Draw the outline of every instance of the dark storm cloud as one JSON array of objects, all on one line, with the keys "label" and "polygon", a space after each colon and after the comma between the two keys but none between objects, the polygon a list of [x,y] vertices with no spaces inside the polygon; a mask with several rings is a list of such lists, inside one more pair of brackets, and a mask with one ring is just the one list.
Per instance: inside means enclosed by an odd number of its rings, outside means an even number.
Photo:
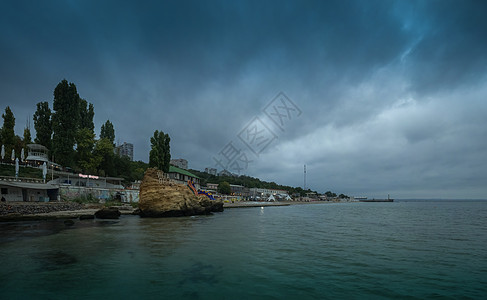
[{"label": "dark storm cloud", "polygon": [[410,57],[411,79],[417,92],[435,91],[442,88],[451,89],[452,87],[475,83],[484,78],[487,67],[487,39],[487,20],[484,15],[487,10],[487,3],[482,1],[467,1],[467,3],[455,1],[426,1],[420,4],[421,9],[416,16],[422,33],[417,44],[411,50]]},{"label": "dark storm cloud", "polygon": [[310,172],[310,187],[314,189],[339,189],[346,193],[381,193],[392,189],[403,195],[413,194],[409,190],[436,192],[445,186],[468,186],[479,194],[479,180],[485,179],[484,163],[474,163],[486,160],[483,116],[486,111],[482,92],[486,77],[486,22],[482,15],[486,4],[478,1],[207,1],[17,1],[3,5],[0,14],[0,98],[3,106],[10,105],[17,118],[16,132],[21,135],[26,117],[33,115],[37,101],[52,101],[52,93],[57,83],[64,78],[75,83],[81,96],[94,104],[96,131],[108,118],[114,123],[118,142],[134,142],[136,159],[148,160],[149,138],[155,129],[167,131],[172,137],[172,156],[188,158],[191,167],[199,169],[213,166],[212,158],[255,116],[262,116],[262,108],[283,90],[302,110],[302,116],[289,124],[263,156],[256,159],[246,172],[254,176],[291,185],[302,185],[302,165],[307,162]]}]

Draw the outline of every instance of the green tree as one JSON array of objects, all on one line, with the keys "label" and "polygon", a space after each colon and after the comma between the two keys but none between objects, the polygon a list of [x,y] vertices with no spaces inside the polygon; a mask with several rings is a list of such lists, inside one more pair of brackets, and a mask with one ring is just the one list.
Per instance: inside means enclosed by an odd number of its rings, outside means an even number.
[{"label": "green tree", "polygon": [[76,140],[77,131],[79,127],[80,113],[80,98],[74,83],[69,83],[64,79],[55,87],[54,94],[53,108],[55,112],[52,114],[53,144],[53,150],[55,161],[66,167],[74,167],[74,147]]},{"label": "green tree", "polygon": [[101,126],[100,139],[108,139],[114,146],[115,136],[115,132],[113,124],[108,120]]},{"label": "green tree", "polygon": [[94,107],[92,103],[88,103],[85,99],[80,99],[80,120],[79,127],[80,129],[85,128],[87,128],[94,132],[94,121],[93,123],[94,115]]},{"label": "green tree", "polygon": [[230,183],[226,181],[222,181],[224,182],[219,183],[217,191],[221,194],[223,194],[227,195],[231,194],[231,190]]},{"label": "green tree", "polygon": [[331,192],[332,191],[327,191],[325,194],[326,196],[330,198],[334,198],[338,196],[336,194]]},{"label": "green tree", "polygon": [[79,110],[80,116],[79,127],[76,134],[76,165],[84,171],[87,172],[94,172],[97,166],[94,165],[94,161],[92,158],[92,152],[94,147],[95,141],[94,124],[93,120],[94,116],[94,109],[93,104],[89,103],[84,99],[80,99],[80,106]]},{"label": "green tree", "polygon": [[156,130],[150,140],[151,144],[151,150],[149,154],[149,167],[156,167],[161,170],[165,172],[169,172],[169,163],[171,158],[170,151],[170,139],[169,135],[161,131]]},{"label": "green tree", "polygon": [[146,169],[148,168],[148,164],[142,161],[132,161],[131,164],[131,173],[133,177],[132,181],[135,180],[140,180],[142,179]]},{"label": "green tree", "polygon": [[34,126],[36,133],[35,143],[39,144],[51,149],[52,145],[51,146],[52,131],[51,110],[50,110],[48,102],[38,102],[37,105],[37,109],[33,117],[34,121]]},{"label": "green tree", "polygon": [[93,165],[96,166],[99,175],[104,176],[114,175],[114,157],[113,144],[107,138],[102,138],[96,142],[95,147],[93,151]]},{"label": "green tree", "polygon": [[31,135],[30,128],[26,127],[25,129],[24,127],[24,131],[22,143],[23,144],[22,147],[24,150],[25,152],[24,156],[26,154],[28,149],[27,150],[27,145],[32,143],[32,139]]},{"label": "green tree", "polygon": [[94,164],[95,162],[92,157],[92,153],[94,146],[94,142],[95,134],[88,128],[80,128],[77,133],[77,141],[76,158],[78,167],[84,172],[94,172],[98,166]]},{"label": "green tree", "polygon": [[114,169],[115,173],[111,175],[124,178],[127,181],[131,181],[132,177],[131,171],[131,162],[129,157],[128,156],[124,156],[114,155]]},{"label": "green tree", "polygon": [[16,142],[14,129],[15,125],[15,119],[14,115],[9,106],[5,107],[5,112],[6,113],[2,114],[3,122],[3,126],[1,129],[2,142],[5,146],[5,158],[10,158],[10,155],[12,150],[16,146]]},{"label": "green tree", "polygon": [[32,139],[30,130],[27,126],[24,130],[23,139],[24,146],[27,146],[27,144],[31,144],[32,143]]}]

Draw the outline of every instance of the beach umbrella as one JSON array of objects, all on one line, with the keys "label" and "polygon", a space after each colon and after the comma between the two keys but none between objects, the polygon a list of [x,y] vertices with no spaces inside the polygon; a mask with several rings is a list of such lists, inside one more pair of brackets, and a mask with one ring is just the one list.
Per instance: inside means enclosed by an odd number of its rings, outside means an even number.
[{"label": "beach umbrella", "polygon": [[18,177],[19,169],[19,161],[17,157],[15,160],[15,176]]},{"label": "beach umbrella", "polygon": [[12,149],[11,159],[12,161],[15,160],[15,149]]},{"label": "beach umbrella", "polygon": [[46,162],[44,162],[42,168],[42,172],[44,181],[45,183],[47,172],[47,167]]},{"label": "beach umbrella", "polygon": [[25,160],[24,153],[24,148],[22,148],[21,151],[20,160],[23,161]]},{"label": "beach umbrella", "polygon": [[1,150],[1,155],[2,161],[4,159],[5,155],[5,145],[2,145]]}]

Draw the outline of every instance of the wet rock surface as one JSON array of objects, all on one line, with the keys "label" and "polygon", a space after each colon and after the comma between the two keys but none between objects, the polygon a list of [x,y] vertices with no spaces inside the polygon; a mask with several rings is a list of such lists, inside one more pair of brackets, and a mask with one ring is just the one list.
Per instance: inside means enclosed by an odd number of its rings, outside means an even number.
[{"label": "wet rock surface", "polygon": [[117,219],[120,217],[121,213],[117,208],[104,208],[99,210],[95,213],[95,217],[98,219]]}]

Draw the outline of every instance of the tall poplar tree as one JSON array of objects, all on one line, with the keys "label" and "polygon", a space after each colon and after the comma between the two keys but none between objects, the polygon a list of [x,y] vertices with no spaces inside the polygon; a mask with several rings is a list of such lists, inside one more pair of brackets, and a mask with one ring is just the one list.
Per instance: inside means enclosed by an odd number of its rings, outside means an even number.
[{"label": "tall poplar tree", "polygon": [[156,167],[161,170],[165,172],[169,172],[169,163],[171,158],[170,151],[170,139],[169,135],[161,131],[156,130],[150,140],[151,144],[151,150],[149,154],[149,167]]},{"label": "tall poplar tree", "polygon": [[32,139],[30,130],[27,126],[26,128],[24,128],[23,138],[23,142],[25,146],[26,146],[31,143],[32,143]]},{"label": "tall poplar tree", "polygon": [[91,172],[95,170],[97,166],[95,166],[95,160],[92,159],[92,154],[95,143],[94,124],[93,120],[94,116],[94,109],[93,104],[89,103],[84,99],[80,99],[80,105],[79,112],[80,116],[79,125],[76,136],[76,165],[84,172]]},{"label": "tall poplar tree", "polygon": [[48,102],[38,102],[37,105],[37,109],[33,116],[34,124],[34,128],[36,132],[36,137],[34,141],[36,143],[44,146],[51,150],[52,144],[52,123],[51,116],[52,114]]},{"label": "tall poplar tree", "polygon": [[85,99],[80,99],[80,119],[79,128],[87,128],[91,131],[94,132],[94,121],[93,123],[94,115],[94,107],[92,103],[88,103]]},{"label": "tall poplar tree", "polygon": [[53,110],[56,111],[52,114],[53,144],[53,152],[55,161],[65,167],[74,167],[74,147],[76,140],[77,131],[79,127],[80,113],[80,98],[74,83],[69,83],[64,79],[55,88],[54,93]]},{"label": "tall poplar tree", "polygon": [[3,126],[1,129],[2,142],[5,146],[5,157],[10,157],[11,152],[14,147],[16,146],[16,142],[14,129],[15,125],[15,119],[14,115],[9,106],[5,107],[5,112],[6,113],[2,114],[3,122]]},{"label": "tall poplar tree", "polygon": [[104,123],[106,124],[102,124],[101,129],[100,135],[100,139],[104,139],[103,138],[110,140],[112,144],[114,144],[115,138],[115,131],[112,123],[108,120]]},{"label": "tall poplar tree", "polygon": [[27,145],[32,143],[32,139],[30,129],[31,128],[28,127],[24,128],[23,139],[22,141],[24,150],[25,152],[26,150],[25,154],[26,154],[28,149],[27,150]]}]

